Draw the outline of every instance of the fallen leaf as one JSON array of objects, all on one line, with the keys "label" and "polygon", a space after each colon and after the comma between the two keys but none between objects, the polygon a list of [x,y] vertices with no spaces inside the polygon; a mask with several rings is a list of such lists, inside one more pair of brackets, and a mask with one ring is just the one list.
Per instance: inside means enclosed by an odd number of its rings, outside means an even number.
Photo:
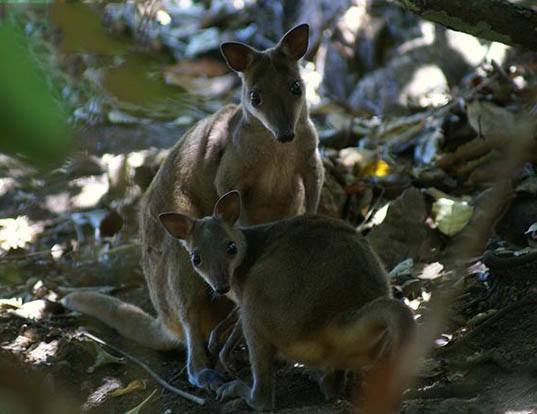
[{"label": "fallen leaf", "polygon": [[362,171],[362,175],[365,176],[383,177],[389,174],[390,170],[388,163],[383,160],[378,160],[370,163],[366,165]]},{"label": "fallen leaf", "polygon": [[146,388],[146,383],[139,379],[136,379],[132,381],[125,387],[116,389],[110,393],[111,398],[112,397],[117,397],[121,396],[140,390],[145,390]]},{"label": "fallen leaf", "polygon": [[469,205],[467,201],[461,201],[449,198],[440,198],[432,204],[432,213],[436,224],[439,231],[448,236],[453,236],[462,230],[469,223],[474,211],[474,207]]},{"label": "fallen leaf", "polygon": [[412,267],[414,266],[414,262],[412,258],[408,258],[397,265],[389,272],[389,276],[392,278],[398,277],[398,276],[407,274],[411,274]]}]

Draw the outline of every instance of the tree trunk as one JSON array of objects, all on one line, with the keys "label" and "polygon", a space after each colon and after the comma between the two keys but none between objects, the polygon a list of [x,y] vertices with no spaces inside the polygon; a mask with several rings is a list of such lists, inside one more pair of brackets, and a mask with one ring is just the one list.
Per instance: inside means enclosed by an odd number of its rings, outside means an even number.
[{"label": "tree trunk", "polygon": [[404,7],[426,19],[442,25],[454,30],[461,31],[485,39],[516,46],[521,46],[537,52],[537,11],[514,4],[506,0],[398,0]]}]

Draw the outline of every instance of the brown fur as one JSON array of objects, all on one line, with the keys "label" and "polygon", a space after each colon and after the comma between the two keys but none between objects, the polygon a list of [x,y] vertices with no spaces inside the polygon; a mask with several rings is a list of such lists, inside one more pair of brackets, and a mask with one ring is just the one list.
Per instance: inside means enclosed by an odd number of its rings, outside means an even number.
[{"label": "brown fur", "polygon": [[[238,192],[234,191],[224,195],[217,203],[214,216],[196,220],[180,215],[168,217],[179,223],[191,220],[187,234],[170,233],[174,236],[182,238],[187,250],[199,254],[201,261],[196,270],[215,291],[228,286],[237,298],[242,329],[248,345],[254,380],[252,389],[238,380],[224,385],[218,391],[223,398],[241,396],[255,409],[274,409],[272,378],[272,359],[279,353],[313,367],[329,371],[349,369],[356,371],[382,360],[389,360],[395,357],[410,339],[414,330],[414,320],[408,307],[391,298],[386,272],[368,242],[351,227],[342,221],[320,216],[307,215],[256,226],[238,227],[232,225],[241,213],[230,207],[240,208]],[[237,252],[230,256],[228,248],[230,240],[238,246]],[[228,280],[223,279],[220,271],[227,263],[229,267]],[[166,229],[173,229],[168,222]]]},{"label": "brown fur", "polygon": [[[65,298],[66,305],[99,318],[133,339],[156,348],[165,349],[176,345],[184,339],[188,350],[188,373],[190,382],[199,386],[209,386],[216,374],[207,369],[208,363],[204,343],[210,331],[231,309],[230,302],[224,298],[212,298],[205,283],[194,272],[188,252],[165,232],[158,218],[160,212],[178,211],[196,219],[209,215],[218,197],[232,189],[239,189],[244,195],[241,222],[245,224],[262,223],[307,212],[316,212],[323,178],[323,171],[317,146],[318,138],[309,116],[303,92],[300,96],[290,93],[290,85],[297,81],[302,85],[297,60],[306,52],[308,27],[303,25],[290,31],[274,48],[261,52],[237,43],[226,43],[221,47],[230,67],[239,71],[243,82],[242,104],[229,105],[195,125],[173,148],[146,192],[141,205],[140,224],[142,251],[142,264],[152,302],[157,312],[158,320],[138,310],[123,308],[104,295],[92,295],[89,299],[82,293],[75,293]],[[261,97],[261,104],[254,107],[249,96],[254,87]]]}]

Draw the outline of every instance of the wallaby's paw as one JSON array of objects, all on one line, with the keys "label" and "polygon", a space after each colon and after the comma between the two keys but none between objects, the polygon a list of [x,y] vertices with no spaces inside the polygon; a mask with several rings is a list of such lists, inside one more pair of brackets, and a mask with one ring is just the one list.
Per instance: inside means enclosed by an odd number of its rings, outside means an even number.
[{"label": "wallaby's paw", "polygon": [[189,375],[189,382],[196,387],[210,390],[215,391],[219,389],[225,382],[226,379],[224,375],[213,369],[205,368],[195,375]]},{"label": "wallaby's paw", "polygon": [[224,404],[220,412],[223,414],[229,414],[246,412],[251,411],[251,407],[242,399],[236,399],[229,401]]},{"label": "wallaby's paw", "polygon": [[245,399],[249,397],[250,393],[250,387],[246,385],[243,381],[239,380],[234,380],[229,382],[225,383],[218,388],[217,393],[217,399],[222,401],[234,398],[241,398]]}]

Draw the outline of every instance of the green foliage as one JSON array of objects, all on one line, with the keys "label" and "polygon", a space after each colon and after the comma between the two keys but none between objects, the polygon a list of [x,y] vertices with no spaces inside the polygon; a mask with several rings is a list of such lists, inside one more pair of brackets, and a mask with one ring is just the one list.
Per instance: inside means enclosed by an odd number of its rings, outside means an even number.
[{"label": "green foliage", "polygon": [[2,119],[0,123],[0,151],[13,155],[18,154],[39,166],[43,166],[61,161],[68,153],[71,147],[71,140],[65,112],[47,82],[39,63],[30,52],[27,40],[18,28],[14,24],[6,23],[0,26],[0,62],[4,62],[0,66],[0,111]]}]

